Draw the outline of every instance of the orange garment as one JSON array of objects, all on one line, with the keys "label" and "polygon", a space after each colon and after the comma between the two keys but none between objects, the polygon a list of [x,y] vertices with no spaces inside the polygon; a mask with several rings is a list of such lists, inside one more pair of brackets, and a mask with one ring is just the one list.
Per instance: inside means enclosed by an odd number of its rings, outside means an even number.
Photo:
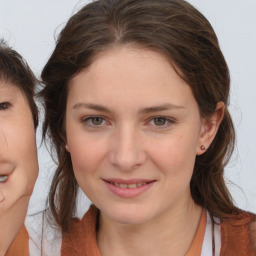
[{"label": "orange garment", "polygon": [[225,220],[221,223],[221,245],[222,243],[220,255],[227,256],[256,256],[256,219],[255,215],[245,212],[244,212],[236,216],[233,216]]},{"label": "orange garment", "polygon": [[206,212],[207,211],[203,210],[198,227],[194,238],[189,250],[186,254],[185,256],[197,256],[201,255],[202,246],[204,238],[205,231],[206,225]]},{"label": "orange garment", "polygon": [[[221,247],[220,256],[256,256],[256,220],[255,215],[245,212],[243,212],[236,216],[232,216],[221,222]],[[62,256],[101,256],[97,245],[96,236],[96,228],[98,216],[98,210],[92,205],[89,210],[81,220],[73,219],[71,228],[69,232],[63,235],[62,244]],[[29,256],[29,236],[25,226],[23,226],[8,250],[6,256]],[[201,250],[204,237],[206,222],[206,214],[204,210],[203,212],[198,227],[197,231],[190,248],[186,255],[187,256],[198,256],[201,254]]]},{"label": "orange garment", "polygon": [[[89,210],[84,216],[82,220],[74,219],[71,230],[63,236],[62,247],[62,256],[75,256],[73,255],[80,256],[99,256],[101,255],[97,245],[96,236],[96,228],[98,213],[98,211],[93,205]],[[187,256],[198,256],[201,254],[201,250],[204,237],[205,230],[206,224],[206,214],[205,209],[202,213],[196,234],[194,238],[190,248],[186,255]]]},{"label": "orange garment", "polygon": [[29,236],[25,226],[23,226],[9,248],[6,254],[6,256],[29,256]]},{"label": "orange garment", "polygon": [[[245,212],[243,212],[236,216],[232,216],[221,223],[221,249],[220,256],[256,256],[256,240],[252,241],[252,238],[256,239],[256,222],[255,215]],[[96,229],[98,214],[98,210],[93,206],[91,206],[88,212],[84,216],[82,220],[74,219],[71,229],[69,232],[63,235],[62,246],[62,256],[101,256],[97,245],[96,236]],[[189,250],[185,256],[200,256],[203,242],[206,224],[206,213],[203,211],[196,234]]]},{"label": "orange garment", "polygon": [[101,255],[97,245],[96,236],[96,227],[98,215],[98,211],[96,207],[91,206],[88,212],[83,216],[82,220],[74,219],[72,226],[69,232],[64,234],[62,239],[62,243],[61,254],[63,256],[91,256],[99,256]]}]

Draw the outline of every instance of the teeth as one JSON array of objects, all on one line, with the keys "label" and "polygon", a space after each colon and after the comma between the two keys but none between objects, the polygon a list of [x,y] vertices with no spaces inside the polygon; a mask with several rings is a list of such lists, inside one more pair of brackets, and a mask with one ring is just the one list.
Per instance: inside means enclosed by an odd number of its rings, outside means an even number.
[{"label": "teeth", "polygon": [[7,180],[8,176],[9,175],[0,175],[0,182],[5,182]]},{"label": "teeth", "polygon": [[123,188],[136,189],[134,188],[140,187],[147,184],[145,181],[144,183],[140,183],[130,184],[126,184],[112,183],[113,184],[118,187]]},{"label": "teeth", "polygon": [[133,189],[131,188],[136,188],[138,186],[135,184],[130,184],[129,183],[128,188]]}]

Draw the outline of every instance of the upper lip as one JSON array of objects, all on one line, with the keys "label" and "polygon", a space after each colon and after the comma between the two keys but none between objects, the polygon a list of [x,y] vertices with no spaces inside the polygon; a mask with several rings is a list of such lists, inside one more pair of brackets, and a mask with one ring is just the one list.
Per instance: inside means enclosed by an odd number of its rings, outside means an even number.
[{"label": "upper lip", "polygon": [[147,183],[156,181],[157,180],[151,179],[127,179],[111,178],[106,178],[105,180],[105,178],[102,180],[112,183],[125,184],[130,185],[128,184],[132,184]]}]

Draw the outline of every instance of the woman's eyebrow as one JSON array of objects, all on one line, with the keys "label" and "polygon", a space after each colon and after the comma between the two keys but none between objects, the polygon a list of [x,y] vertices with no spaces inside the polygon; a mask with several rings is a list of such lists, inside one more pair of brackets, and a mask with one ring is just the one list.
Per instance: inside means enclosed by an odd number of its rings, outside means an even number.
[{"label": "woman's eyebrow", "polygon": [[185,109],[185,107],[183,106],[181,106],[169,103],[165,103],[167,104],[158,105],[158,106],[147,107],[140,110],[139,113],[145,114],[155,112],[168,110],[175,109]]},{"label": "woman's eyebrow", "polygon": [[101,105],[89,103],[84,103],[80,102],[82,103],[77,103],[71,108],[73,109],[77,109],[81,108],[90,109],[103,112],[110,113],[112,112],[106,107]]},{"label": "woman's eyebrow", "polygon": [[[143,108],[137,112],[139,112],[139,114],[145,114],[155,112],[168,110],[175,109],[185,109],[185,107],[169,103],[167,103],[165,104]],[[97,104],[87,103],[79,102],[81,103],[77,103],[71,108],[74,109],[78,109],[82,108],[89,109],[102,112],[108,113],[112,113],[112,111],[106,107],[102,105]]]}]

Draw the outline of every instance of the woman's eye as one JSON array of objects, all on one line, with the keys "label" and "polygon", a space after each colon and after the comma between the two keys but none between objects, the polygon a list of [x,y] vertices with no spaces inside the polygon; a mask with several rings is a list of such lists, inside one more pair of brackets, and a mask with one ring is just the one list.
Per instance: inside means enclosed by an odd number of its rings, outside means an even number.
[{"label": "woman's eye", "polygon": [[85,123],[89,125],[90,126],[100,126],[104,125],[106,121],[105,120],[105,119],[99,116],[94,116],[96,117],[88,117],[84,119],[83,118],[83,123]]},{"label": "woman's eye", "polygon": [[167,119],[163,117],[156,117],[158,118],[154,118],[153,121],[156,126],[162,126],[166,124],[167,123]]},{"label": "woman's eye", "polygon": [[91,119],[90,119],[92,124],[97,126],[102,124],[104,120],[103,118],[99,117],[91,117]]},{"label": "woman's eye", "polygon": [[149,124],[153,125],[153,126],[161,128],[166,127],[172,123],[174,123],[174,121],[170,118],[159,116],[160,117],[155,117],[150,120]]},{"label": "woman's eye", "polygon": [[1,104],[0,102],[0,110],[6,110],[10,107],[10,103],[6,102],[2,102]]}]

